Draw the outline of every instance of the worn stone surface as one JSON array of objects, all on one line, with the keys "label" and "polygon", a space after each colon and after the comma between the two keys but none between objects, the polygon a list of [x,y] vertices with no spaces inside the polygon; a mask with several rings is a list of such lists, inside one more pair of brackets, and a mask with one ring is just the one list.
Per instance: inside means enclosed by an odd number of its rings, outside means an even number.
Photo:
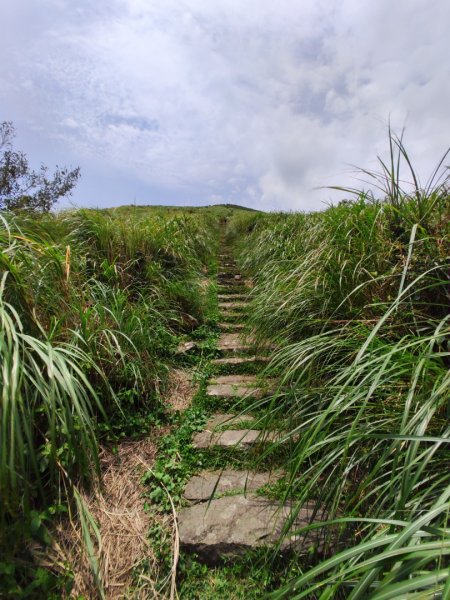
[{"label": "worn stone surface", "polygon": [[[237,495],[223,497],[184,508],[179,512],[178,521],[181,547],[186,551],[196,553],[200,560],[209,564],[217,564],[221,559],[237,557],[250,549],[269,546],[279,541],[281,532],[292,510],[289,503],[281,507],[276,503],[251,495]],[[306,552],[318,539],[318,534],[312,532],[305,536],[286,537],[281,546],[282,551],[295,547],[297,551]],[[313,517],[314,509],[313,505],[306,505],[299,513],[293,525],[296,528],[307,525]],[[324,519],[324,514],[319,512],[315,517],[315,521]]]},{"label": "worn stone surface", "polygon": [[227,430],[220,432],[203,431],[194,435],[192,443],[194,447],[203,449],[215,446],[224,447],[231,447],[248,448],[256,443],[261,432],[258,430],[250,430]]},{"label": "worn stone surface", "polygon": [[218,273],[218,278],[221,279],[232,279],[239,280],[243,278],[240,274],[236,273],[234,269],[232,270],[225,270]]},{"label": "worn stone surface", "polygon": [[236,311],[222,310],[221,313],[221,317],[229,322],[237,323],[241,322],[243,317],[242,312],[243,311]]},{"label": "worn stone surface", "polygon": [[[211,378],[210,383],[207,387],[207,395],[213,397],[250,397],[261,398],[264,394],[268,392],[268,389],[258,387],[258,378],[254,375],[225,375]],[[273,380],[267,381],[266,379],[266,383],[273,384]]]},{"label": "worn stone surface", "polygon": [[221,301],[221,300],[228,301],[235,300],[242,301],[247,300],[248,296],[244,293],[230,293],[228,294],[218,294],[218,300]]},{"label": "worn stone surface", "polygon": [[281,477],[281,472],[265,473],[258,473],[250,471],[238,471],[226,469],[221,471],[205,471],[191,478],[185,487],[184,496],[187,500],[198,502],[208,500],[214,495],[216,497],[227,492],[234,491],[241,491],[246,493],[256,490],[269,483],[273,483]]},{"label": "worn stone surface", "polygon": [[234,311],[232,310],[240,311],[249,305],[248,304],[248,303],[244,301],[243,302],[237,301],[232,301],[228,302],[226,301],[222,301],[224,302],[219,302],[219,306],[218,304],[220,310],[229,310]]},{"label": "worn stone surface", "polygon": [[217,348],[221,351],[232,351],[230,352],[246,351],[250,347],[249,343],[245,343],[243,342],[239,333],[225,333],[220,336],[218,341]]},{"label": "worn stone surface", "polygon": [[191,350],[197,348],[197,343],[192,341],[188,341],[190,342],[184,342],[180,343],[177,349],[177,354],[183,354],[190,351]]},{"label": "worn stone surface", "polygon": [[247,357],[229,357],[211,360],[212,364],[221,366],[222,365],[226,366],[227,365],[239,365],[257,362],[269,362],[271,358],[262,356],[251,356]]},{"label": "worn stone surface", "polygon": [[264,394],[264,389],[242,385],[224,384],[212,384],[207,386],[207,395],[211,397],[232,398],[236,397],[241,398],[246,398],[250,397],[257,398],[261,398]]},{"label": "worn stone surface", "polygon": [[212,432],[215,428],[223,426],[231,426],[235,424],[244,422],[249,423],[254,421],[256,419],[250,415],[240,415],[225,413],[216,413],[209,418],[206,424],[205,429]]},{"label": "worn stone surface", "polygon": [[245,288],[247,285],[247,280],[244,280],[239,274],[234,276],[226,277],[222,277],[218,279],[218,283],[220,287],[227,288],[231,288],[236,289],[237,287],[241,288]]},{"label": "worn stone surface", "polygon": [[225,322],[221,322],[220,324],[219,322],[219,328],[223,331],[240,331],[244,329],[244,324],[242,323]]},{"label": "worn stone surface", "polygon": [[241,375],[232,374],[228,375],[216,376],[211,377],[210,382],[213,384],[227,384],[239,386],[239,385],[256,386],[259,380],[256,375]]},{"label": "worn stone surface", "polygon": [[272,442],[280,438],[281,434],[277,432],[268,432],[264,433],[259,430],[245,429],[236,430],[234,429],[230,429],[219,432],[205,430],[194,435],[192,442],[194,448],[202,449],[214,447],[221,447],[247,449],[257,443],[267,443]]}]

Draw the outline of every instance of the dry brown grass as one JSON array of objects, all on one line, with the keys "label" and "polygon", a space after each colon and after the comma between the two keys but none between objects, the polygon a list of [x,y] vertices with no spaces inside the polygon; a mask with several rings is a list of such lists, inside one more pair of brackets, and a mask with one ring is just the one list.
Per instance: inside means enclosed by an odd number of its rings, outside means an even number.
[{"label": "dry brown grass", "polygon": [[186,409],[191,405],[193,397],[196,391],[196,387],[192,381],[192,375],[190,371],[179,369],[173,369],[169,376],[168,387],[165,400],[169,407],[173,411],[182,411]]},{"label": "dry brown grass", "polygon": [[[104,591],[104,597],[109,600],[115,600],[125,598],[158,598],[162,596],[155,591],[153,584],[157,575],[158,566],[147,536],[150,527],[154,524],[156,517],[144,511],[143,488],[140,480],[144,471],[153,465],[156,455],[156,446],[157,438],[166,432],[161,430],[144,440],[122,442],[116,454],[104,449],[101,456],[102,476],[102,485],[89,494],[82,494],[82,500],[96,522],[101,536],[100,547],[95,548],[99,565],[100,577]],[[95,598],[100,597],[83,544],[81,527],[78,519],[61,523],[57,532],[54,550],[59,563],[64,562],[69,565],[74,575],[74,585],[70,596],[75,597],[82,595],[86,598]],[[146,572],[142,577],[138,577],[139,583],[132,593],[130,588],[136,575],[135,571],[144,561],[146,565]]]},{"label": "dry brown grass", "polygon": [[[158,523],[173,541],[173,551],[175,564],[177,551],[176,518],[145,510],[141,478],[144,472],[152,467],[156,457],[158,438],[167,433],[168,428],[154,429],[143,441],[123,441],[114,453],[108,449],[102,449],[101,456],[102,482],[91,493],[81,492],[81,499],[98,527],[100,543],[94,544],[103,596],[107,600],[132,599],[174,598],[176,594],[173,575],[163,591],[157,591],[154,586],[158,576],[158,562],[154,554],[148,534],[150,528]],[[58,564],[63,571],[67,565],[73,573],[74,583],[70,597],[92,599],[101,598],[102,594],[96,582],[85,547],[80,519],[76,518],[63,520],[57,529],[51,555],[46,557],[46,562],[54,568]],[[190,406],[196,388],[192,381],[191,372],[179,369],[170,373],[165,400],[170,411],[181,411]]]}]

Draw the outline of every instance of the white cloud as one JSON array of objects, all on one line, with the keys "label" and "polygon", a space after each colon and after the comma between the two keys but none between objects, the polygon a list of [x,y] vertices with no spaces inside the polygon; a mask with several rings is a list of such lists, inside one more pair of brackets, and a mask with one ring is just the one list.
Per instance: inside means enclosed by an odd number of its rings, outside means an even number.
[{"label": "white cloud", "polygon": [[145,186],[177,192],[181,200],[195,197],[209,202],[224,198],[266,208],[318,208],[329,193],[312,188],[337,183],[349,184],[346,163],[369,166],[386,145],[386,125],[389,117],[397,128],[407,119],[407,138],[420,167],[430,168],[448,143],[450,77],[446,65],[449,48],[447,25],[450,20],[450,5],[444,0],[435,1],[432,12],[424,0],[364,3],[353,0],[306,1],[232,0],[167,0],[155,4],[140,0],[73,4],[65,0],[45,0],[40,10],[30,0],[0,8],[0,18],[17,28],[18,35],[6,34],[2,55],[9,58],[0,65],[0,81],[5,83],[6,99],[2,108],[14,113],[1,115],[29,126],[44,125],[42,144],[70,148],[70,153],[95,176],[94,167],[136,178]]}]

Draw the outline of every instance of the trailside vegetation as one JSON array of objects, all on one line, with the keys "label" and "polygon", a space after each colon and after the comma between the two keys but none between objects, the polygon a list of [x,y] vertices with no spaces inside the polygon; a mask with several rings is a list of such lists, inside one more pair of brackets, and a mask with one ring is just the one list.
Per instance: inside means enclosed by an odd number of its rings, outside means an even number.
[{"label": "trailside vegetation", "polygon": [[[328,547],[323,558],[273,594],[273,598],[343,598],[360,599],[449,597],[450,425],[449,230],[450,212],[449,171],[443,158],[426,184],[421,185],[402,140],[390,133],[390,162],[380,161],[380,172],[362,172],[379,193],[341,190],[348,198],[320,213],[304,214],[237,215],[230,226],[229,237],[239,240],[241,267],[255,280],[248,323],[261,343],[273,342],[278,346],[270,366],[282,374],[277,394],[264,402],[273,422],[282,423],[287,435],[268,449],[263,461],[282,443],[288,455],[286,462],[288,481],[284,498],[293,500],[298,508],[311,498],[328,511]],[[407,169],[411,185],[404,184]]]},{"label": "trailside vegetation", "polygon": [[[211,259],[217,252],[219,211],[198,210],[194,215],[181,211],[137,211],[129,209],[118,212],[84,210],[48,215],[1,213],[0,218],[0,357],[2,366],[0,428],[0,576],[3,592],[8,597],[46,597],[52,587],[52,571],[37,569],[34,558],[38,549],[49,543],[49,527],[53,518],[68,511],[83,512],[78,490],[89,485],[99,474],[99,443],[113,443],[123,436],[139,434],[142,424],[159,413],[160,394],[180,336],[203,324],[208,301],[202,282]],[[84,515],[86,543],[92,530],[88,515]]]}]

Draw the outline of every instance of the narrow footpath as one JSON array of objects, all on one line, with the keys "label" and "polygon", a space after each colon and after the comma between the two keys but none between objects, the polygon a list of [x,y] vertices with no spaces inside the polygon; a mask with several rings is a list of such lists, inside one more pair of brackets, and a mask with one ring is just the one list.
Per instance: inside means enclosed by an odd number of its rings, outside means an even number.
[{"label": "narrow footpath", "polygon": [[[182,551],[195,553],[201,561],[213,566],[223,559],[236,558],[249,550],[273,545],[279,542],[281,534],[291,514],[289,502],[282,505],[261,495],[261,488],[275,482],[283,474],[279,471],[261,472],[225,468],[219,471],[204,471],[191,478],[185,487],[184,497],[190,504],[178,513],[180,544]],[[216,375],[212,376],[208,382],[207,395],[216,400],[218,406],[224,406],[224,411],[213,414],[208,421],[204,430],[194,435],[192,442],[197,451],[212,450],[220,446],[226,452],[247,452],[258,444],[262,448],[280,436],[282,432],[262,432],[256,428],[257,418],[251,414],[239,415],[239,408],[231,413],[229,408],[248,398],[254,399],[267,397],[274,382],[267,382],[261,387],[259,374],[269,359],[265,356],[254,354],[251,339],[243,337],[245,311],[248,300],[249,286],[237,269],[236,263],[226,248],[219,257],[218,292],[221,334],[217,346],[221,357],[212,361]],[[280,550],[294,547],[304,552],[316,541],[311,537],[284,535]],[[314,507],[305,505],[295,517],[292,527],[296,529],[309,524]]]}]

